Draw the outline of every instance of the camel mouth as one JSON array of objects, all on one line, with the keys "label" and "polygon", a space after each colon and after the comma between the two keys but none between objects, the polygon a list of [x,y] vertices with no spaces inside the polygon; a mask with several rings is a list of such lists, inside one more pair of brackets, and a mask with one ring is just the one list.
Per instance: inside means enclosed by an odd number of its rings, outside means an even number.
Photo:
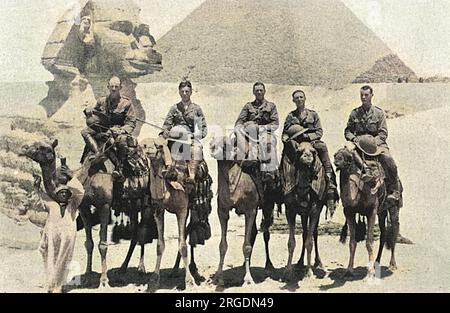
[{"label": "camel mouth", "polygon": [[21,147],[20,150],[17,155],[20,157],[26,157],[28,156],[28,152],[29,146],[27,145],[25,145]]}]

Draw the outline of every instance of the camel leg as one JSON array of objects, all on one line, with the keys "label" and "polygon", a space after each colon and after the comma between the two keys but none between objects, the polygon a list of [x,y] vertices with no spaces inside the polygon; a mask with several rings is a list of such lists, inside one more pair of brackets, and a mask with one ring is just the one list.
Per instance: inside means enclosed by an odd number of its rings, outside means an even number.
[{"label": "camel leg", "polygon": [[253,284],[253,281],[250,270],[250,260],[252,252],[252,247],[251,240],[252,230],[255,222],[257,211],[257,207],[246,212],[245,217],[245,235],[243,247],[243,252],[245,260],[245,269],[244,284],[247,285]]},{"label": "camel leg", "polygon": [[144,260],[145,250],[145,246],[143,243],[141,246],[140,260],[138,268],[138,272],[144,274],[146,273],[145,265]]},{"label": "camel leg", "polygon": [[131,258],[137,243],[137,234],[138,218],[138,214],[135,210],[136,206],[136,204],[134,200],[132,206],[131,204],[130,220],[130,224],[132,235],[129,248],[126,257],[121,266],[120,271],[121,273],[125,273],[128,267],[129,262]]},{"label": "camel leg", "polygon": [[195,280],[196,284],[198,284],[198,285],[206,280],[205,277],[199,274],[197,266],[195,262],[194,255],[195,247],[193,246],[191,246],[191,258],[190,262],[189,269]]},{"label": "camel leg", "polygon": [[219,247],[220,255],[220,259],[219,263],[218,268],[214,276],[214,278],[220,286],[224,286],[223,275],[223,268],[225,256],[228,248],[227,237],[227,233],[229,216],[229,212],[228,208],[223,208],[218,205],[218,214],[221,227],[221,239]]},{"label": "camel leg", "polygon": [[[249,257],[250,261],[250,265],[251,263],[251,257],[255,241],[256,241],[257,233],[258,233],[256,223],[256,217],[255,220],[252,226],[250,238],[250,243],[252,247],[252,250]],[[243,266],[245,269],[245,259],[244,262]]]},{"label": "camel leg", "polygon": [[84,226],[86,238],[85,244],[85,248],[87,253],[87,261],[86,270],[85,272],[86,276],[92,273],[92,259],[94,244],[92,234],[92,224],[90,220],[89,221],[90,207],[91,206],[87,205],[85,206],[80,206],[79,210]]},{"label": "camel leg", "polygon": [[185,269],[185,287],[187,288],[194,285],[194,279],[189,269],[188,251],[187,247],[186,238],[186,222],[188,213],[188,209],[187,207],[178,212],[177,214],[178,230],[179,234],[178,239],[179,247],[179,251],[183,260],[184,265]]},{"label": "camel leg", "polygon": [[181,259],[181,256],[179,252],[177,252],[177,255],[175,263],[172,269],[171,275],[174,276],[175,276],[177,271],[179,268],[180,263]]},{"label": "camel leg", "polygon": [[[316,232],[321,210],[318,207],[317,202],[312,202],[310,212],[308,215],[302,215],[302,222],[303,224],[303,219],[307,220],[308,227],[307,225],[307,230],[303,230],[307,232],[306,242],[305,242],[307,253],[307,264],[306,277],[313,277],[312,264],[312,251],[314,242],[314,233]],[[318,250],[316,247],[316,260],[319,256],[318,255]]]},{"label": "camel leg", "polygon": [[374,227],[377,215],[376,216],[376,211],[374,208],[373,212],[368,218],[367,233],[366,246],[368,253],[369,258],[367,279],[368,278],[374,278],[375,276],[375,267],[374,261],[375,261],[373,248],[374,240]]},{"label": "camel leg", "polygon": [[345,214],[348,227],[349,235],[350,233],[349,247],[350,253],[349,262],[345,276],[353,277],[354,265],[354,260],[356,248],[357,244],[355,235],[356,228],[356,224],[355,213],[350,213],[352,214]]},{"label": "camel leg", "polygon": [[399,221],[399,210],[398,206],[391,206],[389,209],[390,218],[391,222],[391,228],[392,234],[388,237],[392,238],[391,247],[391,257],[389,266],[389,270],[394,271],[397,269],[397,266],[395,258],[395,248],[397,240],[396,240],[399,234],[399,230],[400,226]]},{"label": "camel leg", "polygon": [[110,217],[110,204],[105,204],[99,213],[100,215],[100,229],[99,233],[100,241],[98,247],[100,253],[101,259],[102,272],[100,279],[100,283],[103,287],[108,285],[107,269],[107,265],[106,258],[108,246],[107,239],[107,229]]},{"label": "camel leg", "polygon": [[307,232],[308,224],[308,220],[304,218],[301,218],[302,228],[302,248],[300,257],[298,262],[297,263],[297,267],[302,268],[306,267],[305,266],[304,263],[304,259],[306,248]]},{"label": "camel leg", "polygon": [[163,208],[157,208],[155,211],[155,219],[157,226],[158,232],[157,253],[157,259],[154,272],[156,279],[155,284],[157,289],[159,287],[160,277],[160,269],[162,257],[165,249],[164,232],[164,215],[165,209]]},{"label": "camel leg", "polygon": [[[275,269],[272,262],[270,258],[269,247],[270,235],[269,228],[268,226],[263,228],[263,235],[265,247],[266,260],[265,267],[265,271],[272,271]],[[263,209],[263,217],[265,221],[267,221],[273,218],[273,210],[274,204],[272,203],[265,203]]]},{"label": "camel leg", "polygon": [[386,240],[386,222],[387,212],[383,212],[378,216],[380,232],[380,242],[378,251],[376,261],[378,264],[381,264],[381,259],[383,250]]},{"label": "camel leg", "polygon": [[296,245],[295,234],[295,226],[296,216],[297,214],[295,210],[289,206],[286,206],[286,215],[289,228],[288,249],[288,259],[285,272],[285,281],[289,281],[292,280],[293,276],[292,260]]},{"label": "camel leg", "polygon": [[312,229],[314,224],[310,217],[307,215],[302,215],[302,223],[303,225],[303,220],[306,220],[305,224],[307,224],[307,228],[302,230],[307,233],[306,240],[304,243],[305,247],[306,247],[307,261],[305,276],[305,278],[309,278],[313,276],[312,266],[311,261],[312,257],[313,241],[313,231]]},{"label": "camel leg", "polygon": [[[179,251],[178,250],[176,260],[174,265],[172,269],[171,276],[176,276],[177,272],[177,271],[179,268],[181,259],[181,255]],[[185,232],[185,238],[187,241],[188,234],[189,233]],[[188,217],[189,215],[189,211],[190,209],[188,207]],[[188,218],[187,216],[186,220]],[[191,217],[192,219],[192,214]]]},{"label": "camel leg", "polygon": [[314,238],[315,256],[315,260],[314,267],[321,269],[324,267],[320,258],[318,247],[318,228],[319,220],[317,220],[314,231]]}]

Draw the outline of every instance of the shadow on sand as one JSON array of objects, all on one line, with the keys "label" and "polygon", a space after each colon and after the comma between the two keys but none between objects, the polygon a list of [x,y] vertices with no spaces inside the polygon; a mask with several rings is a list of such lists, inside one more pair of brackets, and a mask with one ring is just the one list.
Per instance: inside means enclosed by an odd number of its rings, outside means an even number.
[{"label": "shadow on sand", "polygon": [[[338,288],[344,286],[346,282],[351,281],[361,281],[365,279],[367,275],[368,271],[367,272],[367,267],[358,267],[355,268],[352,276],[347,276],[347,268],[338,268],[330,270],[330,274],[328,276],[333,282],[328,285],[322,285],[318,288],[322,291],[327,291],[331,289]],[[393,273],[385,265],[380,267],[379,275],[377,279],[382,279],[391,276]]]},{"label": "shadow on sand", "polygon": [[[164,290],[183,289],[185,288],[184,277],[185,269],[179,269],[173,275],[172,269],[161,269],[160,274],[160,283],[158,288],[155,287],[155,275],[152,273],[142,273],[138,271],[136,267],[131,267],[124,273],[120,273],[119,268],[110,269],[107,274],[108,276],[108,283],[110,287],[114,288],[127,286],[131,284],[138,286],[142,286],[143,290],[148,292],[154,292],[157,290]],[[100,273],[94,272],[86,276],[85,274],[73,277],[71,281],[64,287],[64,291],[68,292],[79,289],[98,289],[100,286]],[[149,288],[146,290],[148,284],[149,284]]]},{"label": "shadow on sand", "polygon": [[[254,283],[257,284],[264,282],[268,278],[278,282],[285,282],[284,286],[280,287],[281,290],[288,290],[294,292],[299,288],[299,282],[304,279],[306,272],[306,268],[304,267],[294,266],[293,274],[286,280],[285,273],[285,267],[273,269],[274,270],[267,271],[263,268],[259,267],[251,267],[251,273]],[[235,287],[241,287],[244,283],[244,279],[245,271],[244,266],[241,266],[226,270],[223,273],[223,281],[219,283],[213,279],[212,284],[216,285],[216,291],[220,292],[224,291],[228,288]],[[322,279],[326,276],[326,272],[322,269],[316,267],[313,271],[315,279]]]}]

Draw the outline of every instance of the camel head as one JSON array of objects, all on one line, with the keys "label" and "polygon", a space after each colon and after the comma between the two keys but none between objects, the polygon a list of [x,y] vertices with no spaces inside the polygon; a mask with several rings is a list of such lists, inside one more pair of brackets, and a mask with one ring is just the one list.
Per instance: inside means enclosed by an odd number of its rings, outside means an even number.
[{"label": "camel head", "polygon": [[303,167],[313,167],[317,156],[317,152],[314,148],[311,143],[307,142],[304,142],[298,143],[292,140],[287,143],[291,145],[290,149],[294,155],[294,159],[297,164],[297,161],[299,165]]},{"label": "camel head", "polygon": [[59,144],[57,139],[52,140],[45,140],[37,141],[29,145],[26,144],[21,147],[22,152],[18,155],[29,158],[34,161],[42,165],[49,165],[55,162],[56,157],[55,154],[55,147]]},{"label": "camel head", "polygon": [[334,155],[334,163],[336,167],[337,170],[346,170],[350,168],[354,161],[352,152],[349,149],[345,148],[340,148]]}]

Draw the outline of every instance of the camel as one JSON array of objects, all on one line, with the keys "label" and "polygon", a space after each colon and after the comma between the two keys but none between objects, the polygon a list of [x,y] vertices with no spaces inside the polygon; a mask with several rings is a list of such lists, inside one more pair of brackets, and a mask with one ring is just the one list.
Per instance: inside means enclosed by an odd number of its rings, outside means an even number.
[{"label": "camel", "polygon": [[[189,212],[188,206],[189,202],[188,194],[183,185],[178,181],[182,179],[176,168],[176,164],[172,164],[166,169],[168,163],[166,154],[170,154],[170,151],[160,144],[156,144],[157,140],[151,138],[147,138],[142,140],[141,144],[144,148],[145,152],[150,159],[150,168],[155,175],[149,178],[151,186],[161,186],[161,199],[154,199],[155,195],[152,195],[152,204],[158,232],[157,251],[157,258],[154,273],[154,282],[148,284],[148,289],[158,288],[160,283],[160,268],[163,254],[165,249],[164,232],[164,215],[166,211],[176,215],[178,224],[178,243],[179,251],[185,267],[185,288],[193,286],[195,280],[190,270],[188,270],[188,253],[186,239],[186,223]],[[130,247],[127,257],[121,267],[122,271],[126,268],[136,243]],[[142,246],[140,263],[143,264],[144,250]],[[189,267],[196,270],[195,263]],[[133,238],[137,235],[134,231]],[[155,152],[154,147],[158,147]]]},{"label": "camel", "polygon": [[[295,237],[295,223],[297,214],[301,215],[303,242],[301,256],[298,262],[298,266],[304,266],[304,261],[305,247],[307,252],[307,264],[305,277],[310,278],[313,274],[311,262],[313,243],[315,248],[315,260],[314,267],[322,268],[323,266],[319,255],[318,244],[318,227],[321,211],[327,201],[326,196],[327,184],[325,176],[324,168],[318,157],[316,152],[311,143],[307,142],[298,143],[290,139],[285,145],[282,164],[284,174],[293,176],[293,180],[296,181],[294,188],[285,194],[284,199],[286,210],[286,215],[289,227],[289,232],[288,249],[289,253],[285,276],[286,280],[292,279],[293,274],[292,259],[296,244]],[[331,217],[334,213],[334,207],[330,209]]]},{"label": "camel", "polygon": [[[88,170],[86,165],[75,172],[75,176],[80,182],[84,182],[83,185],[85,192],[83,199],[79,207],[79,212],[83,222],[86,235],[86,240],[85,245],[87,253],[86,277],[92,272],[92,255],[94,243],[92,237],[93,216],[90,209],[91,205],[95,206],[98,211],[98,215],[100,219],[100,242],[98,247],[101,256],[102,272],[100,279],[101,285],[105,286],[108,284],[106,259],[107,249],[107,227],[109,223],[112,198],[112,190],[113,180],[111,175],[106,173],[97,173],[88,179],[87,174]],[[25,156],[38,163],[41,168],[45,190],[50,190],[55,187],[52,186],[56,173],[55,149],[58,144],[57,138],[50,142],[46,140],[34,142],[30,145],[23,145],[21,155]]]},{"label": "camel", "polygon": [[[375,261],[379,264],[381,260],[382,251],[385,243],[391,250],[390,270],[396,270],[395,252],[395,245],[399,230],[399,224],[398,205],[389,205],[385,202],[386,192],[383,169],[380,163],[375,158],[364,161],[368,167],[368,172],[365,176],[364,181],[361,180],[361,172],[355,155],[356,151],[352,151],[347,148],[341,148],[334,156],[334,162],[340,174],[340,183],[341,199],[343,204],[346,221],[341,234],[341,242],[345,244],[345,240],[347,233],[347,224],[350,235],[350,240],[349,244],[350,256],[349,262],[345,276],[353,277],[354,258],[357,244],[357,238],[364,239],[365,228],[357,227],[356,220],[356,213],[366,217],[368,221],[366,247],[369,255],[369,259],[367,279],[375,277]],[[377,214],[379,219],[379,224],[381,233],[378,254],[375,260],[373,251],[374,233],[374,227]],[[385,223],[388,213],[391,221],[391,226],[387,231]]]},{"label": "camel", "polygon": [[[227,234],[229,215],[230,210],[234,208],[238,215],[245,214],[245,236],[243,245],[244,265],[245,269],[244,284],[247,285],[254,283],[250,270],[250,262],[253,246],[257,235],[256,220],[257,212],[260,205],[263,209],[264,219],[267,221],[272,218],[272,212],[274,203],[262,202],[258,193],[256,185],[251,176],[243,171],[240,165],[240,161],[235,161],[231,155],[232,145],[228,136],[214,138],[210,143],[210,149],[211,155],[218,161],[218,187],[217,210],[221,226],[220,259],[217,271],[214,276],[214,280],[220,285],[224,285],[223,276],[223,268],[225,256],[228,248],[227,238]],[[268,243],[270,239],[269,230],[269,225],[263,225],[264,237],[266,253],[266,260],[265,269],[268,271],[274,268],[270,259]]]},{"label": "camel", "polygon": [[[145,138],[141,143],[138,149],[143,148],[142,154],[146,154],[146,163],[148,170],[148,174],[141,177],[141,184],[142,188],[138,188],[131,193],[127,192],[127,200],[124,204],[128,206],[128,214],[130,218],[131,237],[130,246],[127,254],[120,268],[120,273],[125,273],[135,248],[138,243],[141,245],[141,251],[138,272],[146,273],[144,262],[145,250],[145,244],[154,237],[154,230],[148,228],[153,226],[150,219],[155,218],[158,232],[157,255],[157,261],[155,267],[155,287],[159,287],[159,277],[162,255],[165,249],[164,236],[164,215],[165,209],[170,212],[176,214],[180,231],[179,244],[180,247],[179,254],[186,266],[187,261],[186,228],[186,222],[189,212],[187,207],[188,197],[182,186],[179,182],[166,182],[166,177],[173,177],[178,175],[174,167],[167,171],[166,168],[166,163],[171,162],[166,160],[164,153],[170,154],[169,150],[152,138]],[[191,247],[192,256],[186,281],[186,286],[192,285],[190,272],[194,275],[196,283],[205,279],[199,275],[193,257],[195,248]],[[152,199],[154,197],[158,198],[158,186],[166,185],[159,190],[165,190],[159,202]],[[137,207],[140,200],[141,204],[141,224],[139,224]],[[159,147],[156,152],[154,147]]]},{"label": "camel", "polygon": [[[92,228],[95,224],[95,216],[91,212],[91,206],[94,206],[98,215],[100,224],[100,241],[98,247],[100,253],[102,270],[100,278],[100,285],[104,287],[108,285],[107,269],[107,264],[106,260],[108,243],[107,242],[107,231],[110,220],[112,203],[113,203],[113,188],[114,182],[111,173],[98,172],[101,166],[101,162],[107,157],[100,157],[100,160],[86,160],[84,164],[75,172],[75,176],[83,185],[85,191],[84,196],[78,208],[86,234],[86,239],[85,246],[87,253],[87,262],[85,274],[86,278],[91,276],[92,270],[92,256],[94,244],[92,236]],[[58,142],[56,139],[50,142],[46,141],[37,141],[30,145],[23,145],[21,155],[25,156],[38,163],[42,170],[43,179],[46,190],[51,190],[55,188],[52,185],[56,172],[55,151]],[[132,229],[132,233],[136,233],[137,218],[136,203],[138,196],[130,200],[130,215]],[[137,191],[141,196],[148,195],[148,190],[146,187],[149,183],[143,182],[141,190]],[[139,271],[145,271],[142,257],[139,267]],[[133,245],[137,244],[132,240],[130,244],[130,250]]]}]

